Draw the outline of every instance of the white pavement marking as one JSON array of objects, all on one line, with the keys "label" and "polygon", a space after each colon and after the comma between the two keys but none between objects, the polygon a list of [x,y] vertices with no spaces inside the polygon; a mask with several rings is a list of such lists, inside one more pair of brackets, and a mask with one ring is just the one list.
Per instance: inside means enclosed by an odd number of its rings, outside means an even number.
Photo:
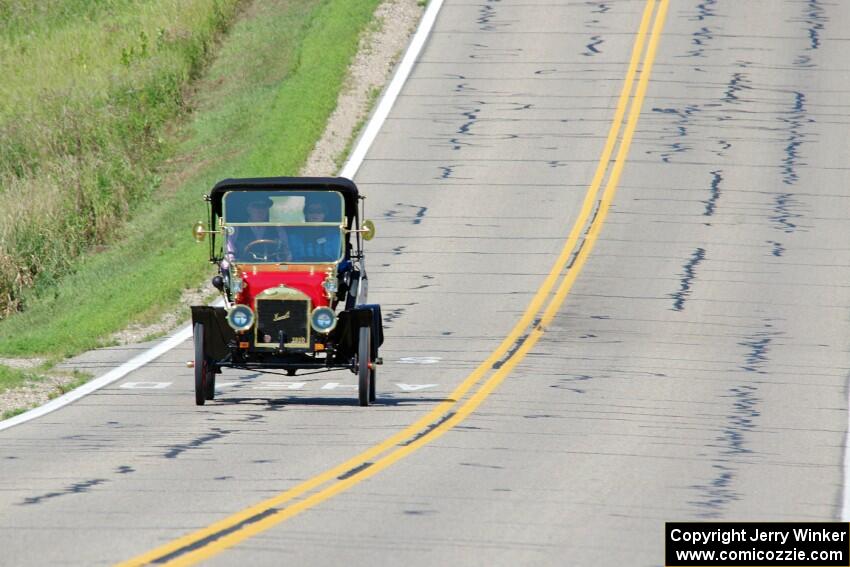
[{"label": "white pavement marking", "polygon": [[[382,126],[410,73],[430,33],[444,0],[432,0],[425,12],[417,30],[397,70],[357,143],[351,155],[339,175],[352,179],[360,167],[367,152]],[[116,368],[101,377],[91,381],[78,388],[39,407],[6,420],[0,421],[0,431],[45,415],[77,400],[94,391],[118,380],[147,363],[164,354],[190,338],[192,334],[191,324],[179,330],[165,341]],[[221,304],[220,299],[212,305]]]},{"label": "white pavement marking", "polygon": [[253,386],[253,389],[258,390],[277,390],[281,389],[292,390],[300,390],[305,386],[306,382],[269,382]]},{"label": "white pavement marking", "polygon": [[380,130],[410,73],[428,37],[444,0],[432,0],[424,13],[417,30],[409,46],[390,83],[377,106],[356,146],[339,175],[352,180],[363,161],[368,150]]},{"label": "white pavement marking", "polygon": [[443,360],[439,357],[403,357],[398,360],[399,363],[406,364],[435,364]]},{"label": "white pavement marking", "polygon": [[320,389],[325,390],[333,390],[341,388],[344,389],[355,389],[359,386],[351,384],[342,384],[335,382],[330,382],[326,384]]},{"label": "white pavement marking", "polygon": [[402,383],[396,383],[396,387],[397,386],[404,391],[417,391],[436,387],[438,384],[429,384],[413,385]]},{"label": "white pavement marking", "polygon": [[130,389],[165,389],[174,384],[171,382],[127,382],[120,385],[119,388]]}]

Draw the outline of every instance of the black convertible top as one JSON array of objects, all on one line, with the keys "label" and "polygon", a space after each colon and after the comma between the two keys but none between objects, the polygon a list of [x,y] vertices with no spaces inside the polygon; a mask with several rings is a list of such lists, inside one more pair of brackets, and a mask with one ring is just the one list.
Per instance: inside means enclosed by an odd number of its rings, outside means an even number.
[{"label": "black convertible top", "polygon": [[359,194],[356,186],[351,180],[341,177],[272,177],[268,178],[256,178],[226,179],[216,183],[209,195],[213,216],[222,216],[222,201],[225,193],[236,190],[241,191],[269,191],[278,189],[285,190],[312,191],[335,191],[342,194],[345,204],[345,214],[350,227],[352,219],[357,217],[358,213],[357,203]]}]

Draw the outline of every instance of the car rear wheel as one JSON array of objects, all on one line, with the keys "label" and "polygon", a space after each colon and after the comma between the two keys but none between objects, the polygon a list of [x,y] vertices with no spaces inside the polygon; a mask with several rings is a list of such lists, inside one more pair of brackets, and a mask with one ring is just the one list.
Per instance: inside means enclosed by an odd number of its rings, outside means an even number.
[{"label": "car rear wheel", "polygon": [[371,344],[370,346],[371,333],[369,327],[364,326],[360,328],[359,332],[358,355],[358,382],[359,406],[368,406],[370,401],[373,399],[374,387],[372,384],[372,366],[370,358],[371,352]]},{"label": "car rear wheel", "polygon": [[206,399],[213,399],[214,395],[214,386],[215,378],[204,349],[204,325],[201,323],[196,323],[193,328],[193,332],[195,356],[194,366],[195,388],[195,399],[196,405],[204,405]]},{"label": "car rear wheel", "polygon": [[376,378],[377,366],[374,360],[372,360],[371,365],[369,383],[369,402],[373,404],[376,400]]}]

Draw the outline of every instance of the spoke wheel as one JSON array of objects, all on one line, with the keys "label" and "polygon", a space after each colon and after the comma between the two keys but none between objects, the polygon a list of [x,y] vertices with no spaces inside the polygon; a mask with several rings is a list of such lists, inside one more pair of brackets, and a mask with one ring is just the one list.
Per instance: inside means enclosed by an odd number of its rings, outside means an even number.
[{"label": "spoke wheel", "polygon": [[207,399],[213,399],[214,393],[214,374],[210,368],[209,362],[204,349],[204,327],[202,323],[195,323],[193,330],[194,346],[195,356],[194,367],[195,389],[195,401],[196,405],[203,405]]},{"label": "spoke wheel", "polygon": [[371,367],[371,347],[370,343],[371,335],[370,328],[365,326],[360,328],[359,332],[358,355],[358,397],[360,406],[368,406],[374,392],[371,378],[373,373]]}]

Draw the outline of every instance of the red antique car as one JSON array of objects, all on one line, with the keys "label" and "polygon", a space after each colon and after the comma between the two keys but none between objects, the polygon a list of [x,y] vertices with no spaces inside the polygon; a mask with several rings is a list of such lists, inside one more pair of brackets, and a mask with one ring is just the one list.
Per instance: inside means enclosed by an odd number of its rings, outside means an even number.
[{"label": "red antique car", "polygon": [[215,397],[215,377],[225,368],[283,370],[292,377],[300,370],[348,369],[358,375],[358,397],[361,407],[375,401],[376,365],[382,363],[378,353],[383,340],[380,305],[367,304],[368,285],[362,243],[375,235],[372,221],[362,222],[364,199],[353,182],[344,178],[278,178],[228,179],[217,183],[205,198],[209,205],[209,224],[199,221],[192,232],[199,243],[209,234],[210,260],[219,267],[219,274],[213,277],[213,285],[222,291],[224,306],[193,306],[195,399],[198,406]]}]

